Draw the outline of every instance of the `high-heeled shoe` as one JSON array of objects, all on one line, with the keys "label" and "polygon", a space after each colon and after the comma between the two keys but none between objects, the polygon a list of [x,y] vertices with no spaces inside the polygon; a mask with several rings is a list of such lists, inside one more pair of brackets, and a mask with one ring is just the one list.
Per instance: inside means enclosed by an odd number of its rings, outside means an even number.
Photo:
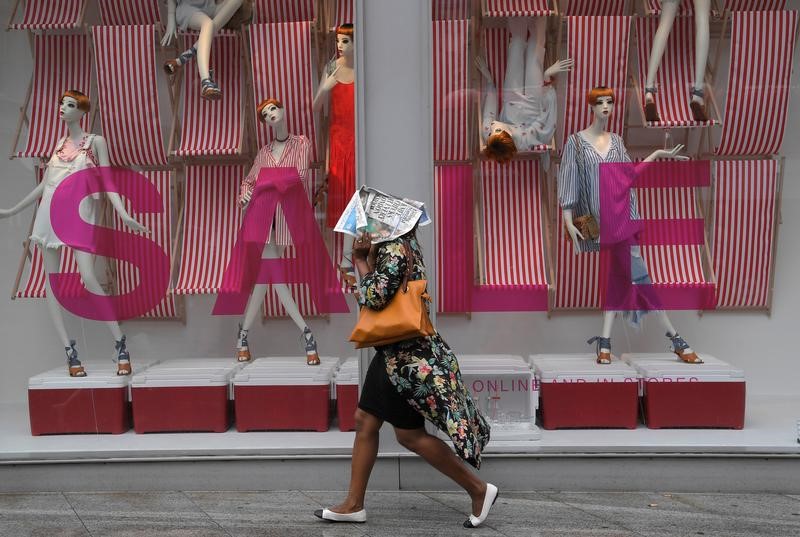
[{"label": "high-heeled shoe", "polygon": [[236,356],[237,362],[248,362],[252,359],[247,338],[248,330],[243,329],[242,325],[239,323],[239,330],[237,338],[237,354]]},{"label": "high-heeled shoe", "polygon": [[490,510],[496,501],[499,495],[499,489],[494,485],[487,482],[487,488],[482,507],[479,517],[471,514],[467,520],[462,524],[466,528],[475,528],[480,526],[487,518]]},{"label": "high-heeled shoe", "polygon": [[612,360],[611,347],[611,339],[598,336],[596,336],[587,341],[588,344],[596,343],[596,362],[602,365],[606,365],[610,364]]},{"label": "high-heeled shoe", "polygon": [[323,509],[314,511],[314,515],[321,519],[333,522],[339,522],[362,523],[366,522],[367,518],[365,509],[351,513],[338,513],[325,509]]},{"label": "high-heeled shoe", "polygon": [[307,365],[311,366],[320,364],[320,360],[317,349],[317,344],[311,330],[307,327],[305,327],[302,335],[305,343],[305,349],[306,353]]},{"label": "high-heeled shoe", "polygon": [[690,108],[692,112],[694,120],[700,122],[707,122],[709,119],[706,110],[704,98],[704,90],[701,88],[692,88],[691,92],[691,96],[701,98],[702,102],[695,100],[693,97],[690,102]]},{"label": "high-heeled shoe", "polygon": [[647,100],[647,95],[649,94],[654,97],[657,92],[657,87],[652,87],[650,88],[645,88],[645,101],[644,108],[645,120],[648,122],[659,122],[661,119],[657,107],[654,100],[650,101]]},{"label": "high-heeled shoe", "polygon": [[684,363],[691,364],[701,364],[705,362],[695,353],[684,339],[677,333],[671,335],[667,332],[666,335],[670,340],[672,345],[672,350]]},{"label": "high-heeled shoe", "polygon": [[86,373],[78,357],[78,353],[75,347],[77,341],[73,340],[69,340],[69,346],[65,348],[66,355],[68,363],[68,370],[70,377],[85,377]]},{"label": "high-heeled shoe", "polygon": [[115,342],[115,349],[117,353],[116,359],[117,365],[117,376],[123,376],[129,375],[132,373],[132,369],[130,361],[130,355],[126,347],[126,336],[123,335],[121,339]]}]

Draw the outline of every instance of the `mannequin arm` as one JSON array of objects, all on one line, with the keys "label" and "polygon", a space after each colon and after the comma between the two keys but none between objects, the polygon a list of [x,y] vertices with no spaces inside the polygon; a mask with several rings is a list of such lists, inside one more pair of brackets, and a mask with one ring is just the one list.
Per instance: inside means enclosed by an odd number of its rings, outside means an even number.
[{"label": "mannequin arm", "polygon": [[[118,193],[114,192],[106,192],[107,197],[125,225],[135,231],[146,233],[149,232],[147,228],[131,217],[125,208]],[[94,136],[93,151],[103,172],[106,176],[110,183],[111,178],[108,174],[110,167],[107,144],[104,138],[100,136]]]},{"label": "mannequin arm", "polygon": [[579,249],[579,240],[584,240],[584,237],[573,223],[573,216],[572,209],[563,209],[562,214],[563,221],[566,229],[573,243],[577,252]]},{"label": "mannequin arm", "polygon": [[336,73],[341,68],[341,64],[329,74],[324,76],[319,86],[317,93],[314,98],[313,103],[313,111],[318,112],[320,111],[328,95],[332,89],[338,82],[335,77]]},{"label": "mannequin arm", "polygon": [[18,213],[28,206],[34,203],[42,194],[44,187],[44,181],[42,181],[27,195],[18,203],[9,209],[0,209],[0,218],[12,216]]},{"label": "mannequin arm", "polygon": [[167,24],[164,35],[161,41],[161,45],[165,47],[169,46],[173,39],[176,38],[176,21],[175,17],[176,5],[176,0],[167,0]]}]

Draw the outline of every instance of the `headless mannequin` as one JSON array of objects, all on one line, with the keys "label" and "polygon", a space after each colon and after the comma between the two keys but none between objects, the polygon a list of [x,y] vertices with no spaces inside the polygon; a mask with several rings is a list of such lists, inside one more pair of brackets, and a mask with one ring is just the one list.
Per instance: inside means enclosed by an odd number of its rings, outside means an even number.
[{"label": "headless mannequin", "polygon": [[[66,350],[69,363],[70,376],[85,376],[85,372],[78,359],[74,340],[69,339],[64,322],[62,308],[51,289],[49,277],[45,277],[46,299],[50,316],[57,334]],[[80,120],[87,111],[79,110],[76,98],[64,96],[60,106],[60,115],[67,125],[69,138],[77,147],[87,135],[80,126]],[[93,255],[79,250],[73,250],[74,256],[82,279],[87,289],[94,294],[106,295],[95,274]],[[117,321],[105,321],[114,338],[117,354],[118,374],[126,375],[131,373],[129,355],[125,346],[125,338]],[[106,193],[107,197],[125,225],[135,231],[146,232],[147,229],[130,216],[124,207],[118,193]],[[61,248],[50,248],[38,245],[43,258],[46,275],[60,272]],[[41,197],[44,190],[46,181],[42,180],[37,187],[15,206],[7,210],[0,210],[0,218],[14,215],[33,203]],[[100,167],[110,166],[106,141],[101,136],[93,136],[90,149],[94,154]]]},{"label": "headless mannequin", "polygon": [[[696,30],[694,82],[691,92],[691,101],[692,111],[696,120],[705,122],[708,118],[705,110],[704,91],[704,81],[709,51],[710,17],[710,0],[694,0],[694,17]],[[662,9],[647,68],[647,74],[645,86],[645,109],[647,121],[659,121],[658,113],[655,107],[653,95],[656,91],[655,80],[678,9],[681,0],[662,0]]]},{"label": "headless mannequin", "polygon": [[[199,9],[188,19],[188,28],[200,32],[197,42],[189,49],[181,54],[178,58],[166,61],[164,68],[168,74],[173,74],[196,55],[198,71],[201,81],[201,95],[205,98],[213,100],[221,98],[222,94],[210,73],[209,65],[212,40],[217,31],[224,27],[233,16],[242,4],[242,0],[226,0],[216,5],[216,11],[213,18]],[[168,46],[177,35],[176,18],[176,0],[167,0],[168,21],[166,30],[161,42],[162,46]]]},{"label": "headless mannequin", "polygon": [[[320,363],[313,334],[304,319],[286,283],[272,283],[272,287],[279,299],[286,312],[303,334],[306,349],[307,365],[316,365]],[[255,284],[247,305],[244,319],[240,326],[237,344],[237,361],[248,361],[252,358],[247,340],[247,334],[259,314],[264,297],[270,284]],[[290,137],[283,108],[274,104],[268,104],[262,111],[261,116],[262,120],[270,125],[274,131],[275,138],[270,145],[270,154],[275,163],[280,163]],[[282,256],[284,247],[276,244],[276,237],[277,233],[273,232],[270,237],[270,241],[265,245],[262,256],[268,259],[276,259]],[[239,202],[243,207],[247,206],[251,198],[251,192],[245,192]]]},{"label": "headless mannequin", "polygon": [[[610,148],[612,141],[611,133],[607,131],[608,121],[614,108],[613,97],[603,96],[598,98],[596,103],[593,107],[593,122],[588,128],[581,131],[577,134],[588,142],[599,155],[606,155]],[[680,338],[665,311],[657,311],[656,313],[669,338],[673,340],[674,352],[683,360],[688,363],[703,363],[694,352],[682,339],[678,343],[675,338]],[[611,362],[610,338],[617,311],[605,311],[602,331],[602,335],[598,338],[597,359],[598,363],[607,364]],[[575,247],[575,252],[579,253],[579,240],[585,239],[573,221],[573,213],[571,209],[563,209],[562,216],[565,227]],[[670,150],[656,150],[643,160],[644,164],[659,159],[689,160],[687,156],[678,155],[683,149],[683,145],[679,145]]]}]

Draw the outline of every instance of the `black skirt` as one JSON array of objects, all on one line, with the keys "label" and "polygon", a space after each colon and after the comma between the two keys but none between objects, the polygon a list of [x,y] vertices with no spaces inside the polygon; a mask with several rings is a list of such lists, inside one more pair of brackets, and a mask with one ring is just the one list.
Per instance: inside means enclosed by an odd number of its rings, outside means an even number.
[{"label": "black skirt", "polygon": [[378,352],[369,365],[359,401],[359,408],[390,424],[399,429],[416,429],[424,427],[425,418],[410,405],[399,393],[388,377],[382,353]]}]

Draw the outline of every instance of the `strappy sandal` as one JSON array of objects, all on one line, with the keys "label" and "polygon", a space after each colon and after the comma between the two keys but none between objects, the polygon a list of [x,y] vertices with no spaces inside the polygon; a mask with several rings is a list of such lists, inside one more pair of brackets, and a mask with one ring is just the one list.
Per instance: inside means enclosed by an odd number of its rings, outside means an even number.
[{"label": "strappy sandal", "polygon": [[317,345],[314,336],[310,329],[306,326],[303,331],[303,337],[305,342],[306,360],[307,365],[312,366],[320,364],[320,359],[317,350]]},{"label": "strappy sandal", "polygon": [[78,357],[77,351],[75,347],[77,341],[73,340],[69,340],[70,345],[65,349],[68,365],[68,369],[70,377],[85,377],[86,373]]},{"label": "strappy sandal", "polygon": [[685,340],[676,332],[673,336],[666,332],[666,336],[670,339],[672,346],[672,350],[684,363],[693,364],[701,364],[705,362],[693,351]]},{"label": "strappy sandal", "polygon": [[587,341],[588,344],[596,343],[596,364],[606,365],[610,364],[612,360],[611,347],[611,339],[598,336],[596,336]]},{"label": "strappy sandal", "polygon": [[237,353],[236,358],[238,362],[248,362],[252,359],[247,338],[248,330],[243,329],[242,325],[239,323],[239,330],[237,338]]},{"label": "strappy sandal", "polygon": [[213,80],[211,77],[201,80],[201,97],[205,99],[214,101],[222,98],[222,93],[219,87]]},{"label": "strappy sandal", "polygon": [[167,75],[174,75],[195,56],[197,52],[195,47],[188,49],[182,53],[177,58],[168,60],[162,65],[163,69]]},{"label": "strappy sandal", "polygon": [[645,88],[645,101],[644,108],[645,120],[648,122],[659,122],[661,119],[655,101],[647,101],[647,94],[651,94],[654,97],[657,92],[657,87],[651,87],[649,88]]},{"label": "strappy sandal", "polygon": [[705,122],[709,121],[704,102],[704,90],[701,88],[692,88],[690,93],[692,97],[698,97],[703,100],[703,102],[699,102],[692,98],[690,102],[690,107],[695,121],[701,122]]},{"label": "strappy sandal", "polygon": [[126,347],[126,336],[123,335],[121,339],[115,342],[115,349],[117,352],[116,360],[117,364],[117,376],[123,376],[130,375],[132,372],[130,361],[130,355]]}]

